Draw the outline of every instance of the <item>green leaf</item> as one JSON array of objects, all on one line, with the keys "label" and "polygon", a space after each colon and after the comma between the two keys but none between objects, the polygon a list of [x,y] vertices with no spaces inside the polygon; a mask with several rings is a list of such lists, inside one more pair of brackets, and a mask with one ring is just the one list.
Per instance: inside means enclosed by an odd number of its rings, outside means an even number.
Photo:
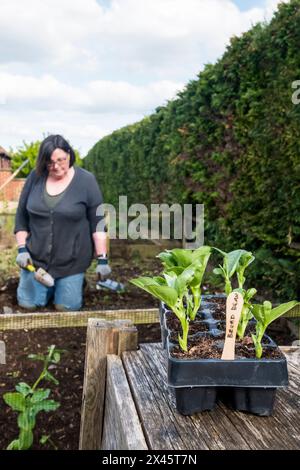
[{"label": "green leaf", "polygon": [[43,400],[48,398],[50,394],[50,389],[38,389],[37,392],[36,390],[30,400],[32,404],[33,403],[36,403]]},{"label": "green leaf", "polygon": [[185,269],[183,266],[174,266],[170,268],[168,268],[168,269],[164,271],[164,275],[165,273],[169,274],[173,274],[172,273],[177,275],[177,276],[181,274]]},{"label": "green leaf", "polygon": [[54,411],[61,406],[60,405],[58,402],[57,402],[53,400],[44,400],[44,401],[36,403],[37,404],[32,405],[32,409],[36,415],[38,413],[41,411],[49,412],[50,411]]},{"label": "green leaf", "polygon": [[269,312],[265,321],[267,326],[272,322],[278,318],[286,313],[297,305],[300,305],[300,303],[296,301],[292,301],[285,303],[278,306],[274,308]]},{"label": "green leaf", "polygon": [[175,287],[180,298],[182,297],[184,292],[187,288],[188,284],[193,279],[195,271],[194,269],[189,267],[190,268],[185,269],[177,278],[176,280]]},{"label": "green leaf", "polygon": [[60,360],[61,356],[59,352],[55,351],[57,352],[54,352],[53,357],[51,361],[51,362],[56,364],[60,362]]},{"label": "green leaf", "polygon": [[32,392],[32,390],[30,386],[24,382],[21,382],[15,386],[16,390],[22,394],[25,397]]},{"label": "green leaf", "polygon": [[[162,285],[162,282],[158,282],[155,278],[149,277],[145,277],[141,276],[141,277],[133,279],[130,280],[130,282],[140,288],[144,289],[148,286],[157,285]],[[166,284],[165,280],[163,278],[159,278],[163,280],[164,284]]]},{"label": "green leaf", "polygon": [[193,261],[193,254],[192,250],[182,249],[178,248],[174,248],[170,253],[174,256],[173,257],[176,261],[177,265],[185,267],[188,267]]},{"label": "green leaf", "polygon": [[165,282],[166,282],[168,286],[174,289],[175,289],[176,281],[177,276],[173,273],[171,271],[171,275],[164,273]]},{"label": "green leaf", "polygon": [[160,259],[166,268],[171,267],[176,265],[176,261],[170,251],[166,251],[157,255],[156,257]]},{"label": "green leaf", "polygon": [[201,260],[202,263],[206,256],[208,260],[212,250],[211,247],[207,246],[203,245],[205,246],[200,247],[192,252],[192,261],[193,263],[198,260]]},{"label": "green leaf", "polygon": [[257,321],[258,322],[264,325],[265,325],[265,321],[268,314],[268,312],[270,312],[272,308],[272,306],[271,302],[267,301],[266,300],[263,304],[263,305],[258,304],[254,304],[252,310],[252,312]]},{"label": "green leaf", "polygon": [[245,252],[241,257],[239,262],[241,269],[244,269],[250,265],[255,259],[251,252]]},{"label": "green leaf", "polygon": [[247,252],[244,250],[238,249],[240,250],[235,250],[227,254],[227,267],[228,277],[231,278],[235,272],[238,266],[241,256]]},{"label": "green leaf", "polygon": [[44,377],[45,379],[50,381],[57,385],[59,384],[59,381],[47,370],[46,369]]},{"label": "green leaf", "polygon": [[139,278],[130,280],[131,283],[141,288],[155,297],[161,300],[169,306],[174,307],[177,301],[178,295],[176,290],[166,285],[164,286],[160,285],[151,278],[147,277],[141,277]]},{"label": "green leaf", "polygon": [[24,396],[20,393],[16,392],[8,392],[3,395],[3,398],[6,404],[10,406],[14,411],[24,411],[25,409],[25,400]]},{"label": "green leaf", "polygon": [[255,288],[251,288],[246,291],[244,296],[245,302],[249,302],[251,298],[252,298],[256,295],[257,291]]},{"label": "green leaf", "polygon": [[21,450],[20,447],[20,443],[19,439],[15,439],[17,440],[14,440],[8,445],[7,450]]}]

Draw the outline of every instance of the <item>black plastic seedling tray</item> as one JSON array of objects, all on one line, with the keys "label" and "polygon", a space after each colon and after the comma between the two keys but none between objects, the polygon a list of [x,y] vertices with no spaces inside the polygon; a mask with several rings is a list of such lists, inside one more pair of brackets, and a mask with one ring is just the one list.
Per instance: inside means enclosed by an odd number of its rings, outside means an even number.
[{"label": "black plastic seedling tray", "polygon": [[[283,355],[279,358],[273,359],[251,359],[245,358],[226,361],[219,359],[179,359],[172,356],[172,351],[176,345],[170,341],[170,331],[166,326],[165,315],[168,310],[162,303],[160,311],[161,315],[162,344],[167,348],[168,358],[168,385],[175,391],[176,405],[177,409],[181,414],[188,415],[207,410],[212,410],[219,399],[236,410],[248,412],[262,416],[272,415],[277,388],[288,386],[288,376],[286,359]],[[221,322],[213,319],[212,312],[212,304],[209,300],[211,296],[207,297],[203,296],[201,315],[208,327],[208,333],[198,333],[198,335],[209,335],[217,339],[221,332],[216,326]],[[277,346],[271,338],[265,335],[263,347],[277,349]]]}]

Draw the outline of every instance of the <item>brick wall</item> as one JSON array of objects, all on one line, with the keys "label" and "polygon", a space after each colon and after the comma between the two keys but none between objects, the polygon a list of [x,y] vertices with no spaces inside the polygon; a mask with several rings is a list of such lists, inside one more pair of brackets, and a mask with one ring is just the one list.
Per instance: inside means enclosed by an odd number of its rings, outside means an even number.
[{"label": "brick wall", "polygon": [[[25,178],[15,178],[6,185],[4,189],[0,190],[0,201],[18,201],[21,192],[26,180]],[[0,186],[12,175],[12,171],[9,169],[0,169]]]}]

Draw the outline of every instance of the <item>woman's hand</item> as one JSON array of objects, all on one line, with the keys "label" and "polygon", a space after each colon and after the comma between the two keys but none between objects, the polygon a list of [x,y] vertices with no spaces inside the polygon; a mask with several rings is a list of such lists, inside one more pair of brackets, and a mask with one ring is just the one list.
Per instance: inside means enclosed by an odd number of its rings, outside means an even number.
[{"label": "woman's hand", "polygon": [[23,247],[19,247],[18,250],[18,254],[16,259],[16,263],[22,268],[26,268],[28,264],[33,264],[30,254],[27,250],[25,246]]},{"label": "woman's hand", "polygon": [[98,256],[98,263],[96,269],[96,273],[100,275],[101,279],[102,280],[106,279],[109,275],[111,273],[111,269],[109,265],[107,256],[105,255],[100,255],[102,256]]}]

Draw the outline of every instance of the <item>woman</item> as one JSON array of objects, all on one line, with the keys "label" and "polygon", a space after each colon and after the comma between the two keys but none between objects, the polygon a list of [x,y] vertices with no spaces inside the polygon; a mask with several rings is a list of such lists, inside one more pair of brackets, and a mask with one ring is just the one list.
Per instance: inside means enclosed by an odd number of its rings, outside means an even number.
[{"label": "woman", "polygon": [[[97,232],[97,224],[104,218],[95,214],[102,201],[102,196],[94,175],[78,166],[74,166],[75,154],[68,142],[61,135],[50,135],[41,144],[35,170],[30,173],[21,194],[16,216],[15,232],[18,248],[17,264],[22,268],[17,294],[18,304],[30,310],[47,304],[53,295],[56,310],[79,310],[82,304],[84,273],[91,263],[94,251],[98,258],[97,272],[104,278],[111,272],[108,262],[106,248],[106,235],[104,228]],[[36,280],[33,273],[25,268],[30,263],[36,268],[44,268],[54,279],[54,287],[47,287]]]}]

